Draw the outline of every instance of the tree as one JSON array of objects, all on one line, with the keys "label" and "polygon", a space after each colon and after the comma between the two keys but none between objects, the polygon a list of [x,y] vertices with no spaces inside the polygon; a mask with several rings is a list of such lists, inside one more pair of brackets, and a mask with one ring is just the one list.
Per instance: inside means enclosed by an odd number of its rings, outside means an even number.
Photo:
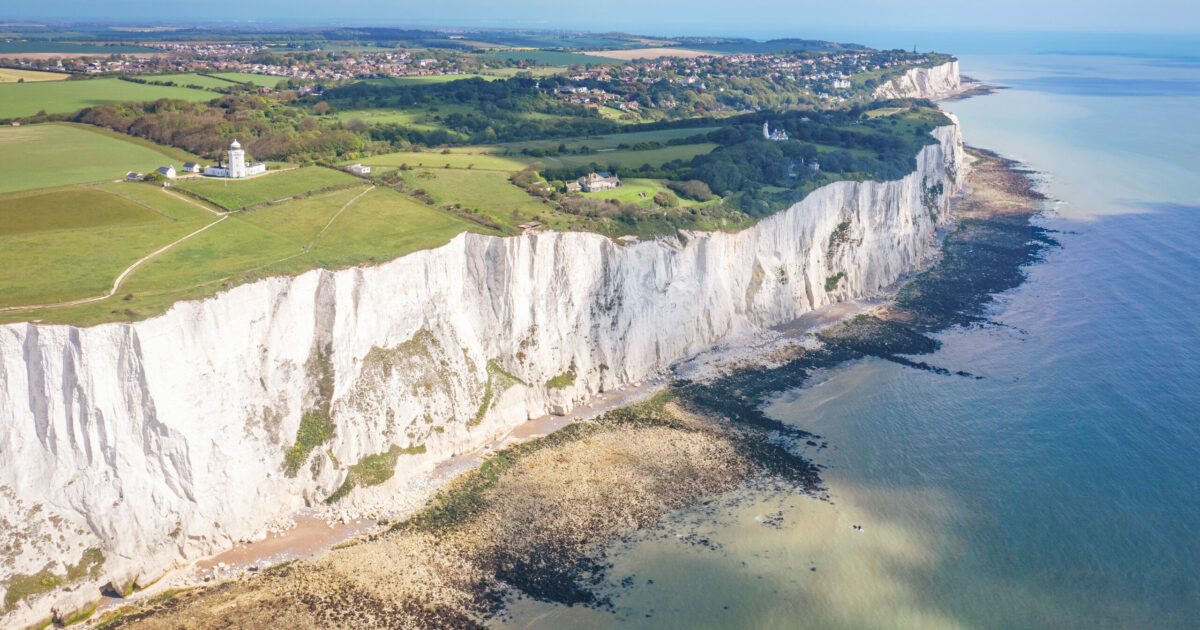
[{"label": "tree", "polygon": [[679,201],[678,197],[670,191],[659,191],[654,197],[654,202],[661,207],[666,208],[673,208],[678,205]]},{"label": "tree", "polygon": [[314,114],[319,115],[324,115],[328,113],[331,109],[328,103],[321,101],[313,105],[312,110]]}]

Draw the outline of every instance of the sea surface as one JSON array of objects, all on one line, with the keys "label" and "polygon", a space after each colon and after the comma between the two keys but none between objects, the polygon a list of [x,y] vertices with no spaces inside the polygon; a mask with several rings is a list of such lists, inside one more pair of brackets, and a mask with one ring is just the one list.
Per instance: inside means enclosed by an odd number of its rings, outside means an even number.
[{"label": "sea surface", "polygon": [[998,297],[989,312],[992,324],[940,334],[942,349],[922,361],[983,376],[981,381],[915,370],[877,359],[865,359],[818,374],[796,390],[781,393],[768,405],[768,414],[822,436],[826,448],[808,448],[830,489],[828,502],[768,489],[743,490],[667,519],[663,525],[609,549],[614,565],[604,590],[614,606],[601,610],[519,601],[503,626],[528,628],[1198,628],[1200,618],[1200,58],[1125,54],[963,55],[962,73],[1009,87],[991,95],[942,104],[959,116],[967,142],[1017,159],[1039,173],[1040,187],[1051,199],[1040,223],[1056,231],[1061,246],[1030,268],[1024,285]]}]

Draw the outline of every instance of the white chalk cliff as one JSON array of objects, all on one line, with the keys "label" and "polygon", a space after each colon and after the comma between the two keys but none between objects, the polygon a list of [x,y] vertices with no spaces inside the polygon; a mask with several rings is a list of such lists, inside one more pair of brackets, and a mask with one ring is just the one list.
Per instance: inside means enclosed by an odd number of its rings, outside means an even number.
[{"label": "white chalk cliff", "polygon": [[927,68],[913,68],[877,87],[872,95],[876,99],[917,98],[939,99],[961,92],[962,84],[957,60]]},{"label": "white chalk cliff", "polygon": [[[738,233],[693,233],[625,245],[592,233],[543,232],[503,238],[463,233],[443,247],[414,253],[382,265],[267,279],[200,301],[178,303],[164,315],[136,323],[92,326],[10,324],[0,329],[0,590],[15,576],[65,572],[88,549],[101,549],[103,558],[70,594],[59,591],[20,600],[0,621],[43,619],[54,602],[95,596],[106,583],[146,585],[165,571],[261,535],[268,522],[324,500],[344,482],[349,464],[393,448],[425,445],[425,454],[399,454],[395,477],[383,486],[354,490],[345,501],[385,496],[388,488],[428,471],[450,455],[471,449],[531,417],[571,406],[599,391],[642,381],[674,363],[742,332],[787,322],[819,306],[879,293],[932,254],[936,229],[950,221],[949,198],[961,190],[965,166],[958,125],[935,129],[936,142],[920,150],[915,171],[897,182],[838,182],[816,190],[802,201]],[[306,452],[288,476],[284,464],[305,415],[333,423],[333,436]]]}]

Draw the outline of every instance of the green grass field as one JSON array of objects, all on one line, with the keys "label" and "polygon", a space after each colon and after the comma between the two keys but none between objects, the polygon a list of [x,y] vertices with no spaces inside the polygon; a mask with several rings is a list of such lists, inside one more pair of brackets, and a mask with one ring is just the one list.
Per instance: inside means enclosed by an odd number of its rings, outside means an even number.
[{"label": "green grass field", "polygon": [[413,168],[422,167],[461,169],[471,168],[485,170],[517,171],[538,160],[523,156],[514,156],[510,157],[489,155],[486,147],[476,147],[472,149],[457,149],[448,154],[440,152],[401,152],[378,155],[361,160],[362,163],[374,166],[399,166],[405,164]]},{"label": "green grass field", "polygon": [[0,57],[5,53],[54,53],[93,54],[106,57],[113,54],[152,53],[159,51],[154,48],[141,46],[117,44],[113,45],[100,45],[47,41],[11,41],[7,42],[0,42]]},{"label": "green grass field", "polygon": [[672,146],[642,151],[622,150],[599,151],[595,153],[582,155],[561,155],[556,158],[542,158],[550,165],[585,166],[593,163],[606,170],[610,164],[618,164],[623,169],[639,168],[645,163],[657,168],[667,161],[678,160],[689,160],[695,156],[711,152],[718,145],[711,143]]},{"label": "green grass field", "polygon": [[[160,188],[148,184],[110,183],[91,188],[76,186],[0,197],[0,220],[7,226],[12,220],[22,227],[22,233],[5,230],[0,239],[0,307],[70,300],[101,294],[108,290],[117,274],[142,256],[214,220],[214,216],[164,195]],[[14,312],[10,319],[25,319]]]},{"label": "green grass field", "polygon": [[633,145],[642,142],[666,142],[675,139],[707,134],[720,128],[714,126],[698,127],[621,133],[587,137],[579,137],[562,139],[529,141],[498,144],[496,147],[503,150],[518,151],[524,148],[555,148],[564,143],[569,150],[578,150],[582,145],[593,149],[616,148],[622,144]]},{"label": "green grass field", "polygon": [[199,177],[180,180],[174,184],[175,188],[190,192],[228,210],[236,210],[333,186],[352,185],[363,181],[344,172],[320,167],[309,167],[276,172],[244,180]]},{"label": "green grass field", "polygon": [[66,124],[41,124],[0,127],[0,193],[122,178],[127,171],[147,172],[164,165],[173,163],[177,165],[188,159],[197,159],[177,149],[159,146],[144,140],[89,126]]},{"label": "green grass field", "polygon": [[150,75],[144,76],[147,80],[158,81],[169,81],[174,83],[178,86],[199,86],[206,89],[211,88],[227,88],[235,85],[231,82],[209,76],[192,73],[182,73],[178,74]]},{"label": "green grass field", "polygon": [[501,77],[465,73],[459,74],[395,77],[387,77],[364,79],[361,82],[379,86],[390,87],[408,85],[436,83],[442,83],[473,78],[481,78],[489,81],[493,81]]},{"label": "green grass field", "polygon": [[508,173],[495,171],[452,169],[415,169],[404,173],[405,182],[413,189],[423,190],[438,204],[461,204],[462,208],[477,211],[503,226],[511,234],[520,230],[516,227],[540,214],[542,221],[556,227],[567,222],[557,220],[555,208],[530,195],[510,182]]},{"label": "green grass field", "polygon": [[0,83],[0,120],[34,115],[43,110],[49,113],[70,113],[86,107],[115,102],[135,102],[152,101],[165,98],[193,101],[207,101],[219,96],[209,91],[178,87],[141,84],[112,78],[70,81],[48,81],[18,84],[14,83]]},{"label": "green grass field", "polygon": [[505,78],[513,77],[519,74],[527,73],[535,77],[545,77],[563,73],[567,71],[566,66],[537,66],[539,67],[523,68],[512,67],[498,68],[490,68],[485,71],[487,75]]},{"label": "green grass field", "polygon": [[[580,193],[585,197],[604,199],[615,199],[623,203],[632,203],[644,208],[656,205],[654,201],[655,195],[663,191],[671,190],[656,180],[633,178],[623,178],[621,187],[612,190],[589,193]],[[677,207],[683,207],[699,205],[699,202],[680,197]]]},{"label": "green grass field", "polygon": [[620,61],[612,58],[557,51],[529,49],[513,49],[493,52],[485,56],[516,61],[528,61],[547,66],[568,66],[577,64],[584,65],[590,64],[595,65],[607,63],[619,63]]},{"label": "green grass field", "polygon": [[33,194],[0,196],[0,235],[19,234],[148,222],[160,220],[165,216],[148,207],[125,198],[94,189],[73,187],[45,192]]},{"label": "green grass field", "polygon": [[[335,115],[339,121],[345,122],[356,119],[372,124],[384,124],[393,123],[427,131],[444,128],[439,122],[433,119],[436,113],[431,113],[425,109],[418,110],[410,109],[368,109],[339,111]],[[452,136],[466,137],[455,131],[449,131]]]},{"label": "green grass field", "polygon": [[21,69],[7,68],[0,67],[0,83],[7,83],[53,81],[59,81],[67,79],[70,75],[66,73],[34,71]]},{"label": "green grass field", "polygon": [[[326,192],[229,216],[222,222],[149,261],[128,276],[117,295],[99,302],[62,308],[0,313],[0,322],[38,320],[90,325],[107,321],[137,319],[160,314],[177,300],[206,297],[230,286],[277,274],[294,274],[315,268],[337,268],[358,264],[388,261],[416,250],[439,246],[463,231],[492,232],[478,224],[416,201],[389,189],[356,187]],[[138,258],[217,219],[212,215],[172,197],[153,185],[121,182],[90,188],[67,189],[112,196],[107,203],[154,204],[156,220],[135,224],[97,226],[62,220],[55,231],[0,235],[0,306],[48,303],[104,294],[118,273]]]},{"label": "green grass field", "polygon": [[891,107],[889,108],[880,108],[867,111],[863,114],[868,118],[875,118],[889,116],[903,112],[908,108],[902,107]]},{"label": "green grass field", "polygon": [[265,87],[274,88],[282,81],[286,81],[286,77],[249,73],[225,72],[223,73],[209,73],[214,77],[232,82],[241,83],[251,82],[260,87]]}]

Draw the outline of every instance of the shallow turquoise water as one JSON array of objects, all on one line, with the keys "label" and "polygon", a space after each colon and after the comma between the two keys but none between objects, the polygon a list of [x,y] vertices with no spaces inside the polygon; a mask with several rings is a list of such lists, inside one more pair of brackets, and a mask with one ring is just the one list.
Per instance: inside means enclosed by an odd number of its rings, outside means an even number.
[{"label": "shallow turquoise water", "polygon": [[[1062,203],[1042,223],[1058,231],[1062,246],[1030,270],[1027,283],[999,298],[990,313],[996,325],[946,332],[931,364],[981,375],[983,380],[937,375],[870,358],[823,373],[798,390],[781,393],[768,409],[772,415],[824,436],[830,448],[808,454],[825,465],[831,503],[762,490],[738,492],[716,507],[680,514],[634,543],[614,547],[612,612],[519,602],[508,624],[518,627],[927,628],[1200,628],[1200,265],[1200,65],[1193,61],[1122,57],[1033,55],[963,57],[963,73],[1013,86],[991,96],[944,104],[961,118],[967,141],[1019,159],[1044,174],[1043,190]],[[689,534],[707,538],[713,545],[693,545]]]}]

